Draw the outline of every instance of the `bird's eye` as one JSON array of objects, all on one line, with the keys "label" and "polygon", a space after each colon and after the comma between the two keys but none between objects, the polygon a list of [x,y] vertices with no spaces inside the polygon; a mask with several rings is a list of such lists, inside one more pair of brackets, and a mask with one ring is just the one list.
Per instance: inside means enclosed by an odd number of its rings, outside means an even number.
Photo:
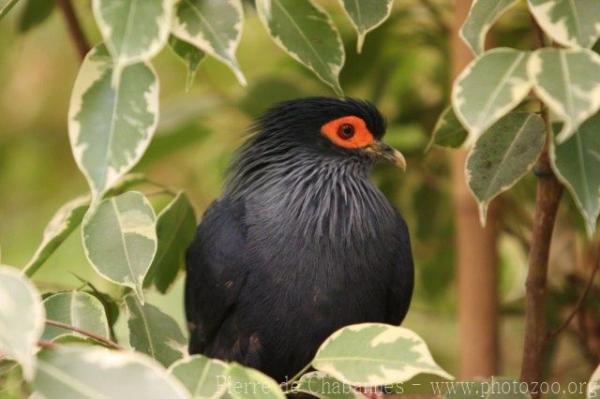
[{"label": "bird's eye", "polygon": [[353,125],[351,124],[346,123],[341,125],[340,125],[338,129],[338,136],[343,139],[347,140],[353,137],[355,133],[355,129]]}]

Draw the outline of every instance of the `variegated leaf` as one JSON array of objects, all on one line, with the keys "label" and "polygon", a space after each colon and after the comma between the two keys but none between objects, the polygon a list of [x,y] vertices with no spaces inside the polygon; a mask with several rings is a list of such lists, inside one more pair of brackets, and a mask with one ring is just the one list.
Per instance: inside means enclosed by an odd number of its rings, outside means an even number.
[{"label": "variegated leaf", "polygon": [[443,112],[438,119],[435,126],[429,143],[428,143],[426,151],[428,151],[435,145],[443,147],[458,148],[464,143],[468,135],[467,130],[462,125],[456,116],[452,107],[448,106]]},{"label": "variegated leaf", "polygon": [[172,364],[169,369],[170,374],[177,378],[187,389],[191,395],[193,399],[201,399],[218,398],[227,392],[227,381],[228,365],[220,360],[210,358],[200,355],[193,355],[193,356],[179,360]]},{"label": "variegated leaf", "polygon": [[340,381],[352,385],[369,387],[404,382],[421,373],[435,374],[448,379],[453,378],[437,365],[433,359],[424,341],[416,334],[406,328],[377,323],[364,323],[345,327],[332,334],[319,348],[311,364],[315,369],[326,373]]},{"label": "variegated leaf", "polygon": [[81,196],[68,202],[61,207],[53,217],[44,230],[42,241],[35,253],[24,268],[24,273],[28,276],[32,276],[42,265],[67,238],[71,233],[81,222],[89,206],[90,198],[87,196]]},{"label": "variegated leaf", "polygon": [[141,304],[135,295],[128,295],[124,298],[128,316],[129,340],[130,345],[137,351],[147,354],[167,367],[180,358],[187,352],[186,340],[179,327],[175,321],[168,315],[149,303]]},{"label": "variegated leaf", "polygon": [[173,34],[183,40],[194,45],[206,53],[218,59],[230,68],[242,86],[246,86],[246,80],[236,58],[235,53],[242,34],[244,18],[241,0],[182,0],[177,4],[172,29]]},{"label": "variegated leaf", "polygon": [[466,180],[479,205],[480,218],[481,224],[485,225],[488,206],[491,200],[514,185],[526,174],[531,170],[543,149],[545,142],[546,132],[544,122],[540,116],[530,113],[510,113],[497,122],[483,134],[479,138],[470,152],[466,162]]},{"label": "variegated leaf", "polygon": [[465,145],[472,145],[483,132],[520,103],[527,95],[532,85],[526,67],[529,53],[506,48],[500,48],[485,53],[472,62],[460,75],[455,82],[452,93],[452,105],[457,117],[470,133]]},{"label": "variegated leaf", "polygon": [[227,380],[228,386],[228,392],[231,397],[235,399],[285,399],[285,395],[275,380],[255,369],[244,367],[236,363],[232,363],[228,369],[228,376]]},{"label": "variegated leaf", "polygon": [[553,168],[558,178],[567,187],[584,218],[588,236],[591,238],[595,230],[598,217],[600,213],[600,112],[581,125],[578,130],[567,140],[561,144],[555,143],[551,149],[551,157]]},{"label": "variegated leaf", "polygon": [[597,0],[528,0],[528,4],[532,14],[538,23],[547,34],[555,41],[565,46],[591,48],[600,37],[600,2]]},{"label": "variegated leaf", "polygon": [[128,66],[122,72],[116,87],[112,85],[114,70],[110,57],[104,47],[100,46],[93,49],[86,58],[79,72],[72,94],[69,112],[69,133],[72,149],[76,162],[88,181],[95,202],[138,162],[148,145],[156,128],[158,119],[158,81],[155,73],[149,64],[140,63]]},{"label": "variegated leaf", "polygon": [[393,0],[340,0],[343,7],[357,31],[357,52],[360,53],[367,33],[373,30],[383,23],[389,16],[391,12],[393,4]]},{"label": "variegated leaf", "polygon": [[63,345],[53,349],[42,351],[38,358],[38,368],[32,387],[46,399],[74,399],[89,398],[132,399],[136,398],[153,399],[190,399],[189,395],[183,386],[156,362],[141,354],[129,351],[111,351],[101,347],[82,345]]},{"label": "variegated leaf", "polygon": [[17,361],[21,366],[24,377],[28,380],[32,379],[36,365],[36,357],[37,343],[43,332],[45,318],[45,314],[40,295],[34,285],[16,269],[8,266],[0,265],[0,353]]},{"label": "variegated leaf", "polygon": [[587,399],[596,399],[600,397],[600,365],[598,365],[598,366],[592,375],[587,385]]},{"label": "variegated leaf", "polygon": [[[46,298],[43,302],[46,312],[46,319],[64,323],[84,331],[90,332],[105,338],[109,338],[109,332],[108,323],[104,307],[100,301],[94,296],[84,292],[78,291],[63,292],[52,295]],[[47,325],[42,338],[49,341],[68,335],[83,337],[84,336],[74,331],[50,325]]]},{"label": "variegated leaf", "polygon": [[476,56],[484,52],[485,40],[487,33],[494,23],[499,19],[501,15],[518,2],[518,0],[475,0],[472,4],[467,18],[464,23],[459,32],[462,39],[471,49]]},{"label": "variegated leaf", "polygon": [[165,293],[170,286],[174,281],[178,273],[182,268],[186,250],[195,235],[196,227],[196,220],[193,208],[186,195],[181,191],[161,212],[158,217],[156,226],[158,241],[158,247],[157,252],[151,267],[145,279],[144,285],[147,286],[154,284],[160,292]]},{"label": "variegated leaf", "polygon": [[305,393],[320,399],[364,399],[366,395],[357,391],[351,386],[340,381],[322,372],[317,371],[304,374],[294,386],[293,392]]},{"label": "variegated leaf", "polygon": [[92,5],[95,18],[108,49],[119,72],[124,66],[148,60],[158,53],[165,45],[168,37],[173,7],[173,0],[93,0]]},{"label": "variegated leaf", "polygon": [[199,67],[201,63],[205,58],[205,52],[191,44],[172,35],[169,39],[169,44],[174,53],[184,62],[187,68],[186,91],[190,90],[192,86]]},{"label": "variegated leaf", "polygon": [[137,192],[127,192],[116,197],[112,197],[104,200],[87,215],[84,221],[82,232],[85,253],[89,261],[97,273],[116,284],[133,288],[142,302],[143,296],[142,286],[144,278],[154,258],[157,247],[157,240],[155,228],[155,214],[150,204],[142,194]]},{"label": "variegated leaf", "polygon": [[535,51],[530,57],[527,68],[530,76],[534,83],[535,92],[563,122],[563,128],[556,138],[560,144],[573,135],[581,123],[600,110],[600,55],[586,49],[573,50],[548,48]]},{"label": "variegated leaf", "polygon": [[322,81],[331,86],[337,95],[344,96],[339,83],[339,75],[345,61],[345,54],[343,44],[339,33],[328,14],[311,0],[256,0],[256,8],[261,21],[277,45],[285,51],[293,58],[313,71]]}]

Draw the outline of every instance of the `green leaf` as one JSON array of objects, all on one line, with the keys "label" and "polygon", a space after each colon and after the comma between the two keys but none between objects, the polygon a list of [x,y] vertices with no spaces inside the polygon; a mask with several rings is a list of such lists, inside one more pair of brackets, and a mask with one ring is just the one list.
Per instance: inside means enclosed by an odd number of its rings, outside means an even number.
[{"label": "green leaf", "polygon": [[173,22],[172,33],[179,38],[194,45],[203,51],[219,60],[230,68],[242,86],[246,86],[246,80],[242,72],[235,55],[236,50],[241,38],[243,28],[244,18],[242,5],[240,0],[182,0],[176,5],[175,17]]},{"label": "green leaf", "polygon": [[277,45],[285,51],[293,58],[313,71],[322,81],[331,86],[338,96],[344,96],[339,83],[339,75],[345,61],[344,47],[338,31],[328,14],[316,4],[309,0],[256,0],[256,6],[258,14],[262,23]]},{"label": "green leaf", "polygon": [[139,298],[143,301],[142,283],[156,253],[157,243],[154,212],[150,204],[142,194],[137,192],[127,192],[121,195],[104,200],[85,217],[82,231],[85,254],[96,272],[108,280],[120,285],[133,288]]},{"label": "green leaf", "polygon": [[8,266],[0,265],[0,352],[10,358],[16,360],[21,365],[25,378],[30,381],[33,376],[36,365],[35,355],[37,348],[37,343],[43,332],[45,317],[44,308],[39,294],[33,284],[16,269]]},{"label": "green leaf", "polygon": [[228,369],[228,392],[231,397],[235,399],[285,399],[285,396],[278,383],[273,379],[257,370],[241,366],[236,363],[232,363]]},{"label": "green leaf", "polygon": [[135,350],[149,355],[166,367],[182,357],[187,350],[185,338],[176,322],[169,316],[161,311],[157,308],[149,303],[141,304],[134,295],[127,295],[125,298],[125,304],[128,315],[129,339],[129,343]]},{"label": "green leaf", "polygon": [[531,12],[538,23],[547,34],[555,41],[567,47],[578,47],[591,48],[600,37],[600,3],[596,0],[528,0],[528,4]]},{"label": "green leaf", "polygon": [[469,381],[461,382],[465,387],[469,387],[470,392],[464,392],[460,389],[454,390],[457,392],[448,392],[442,397],[445,399],[476,399],[480,398],[487,399],[528,399],[532,397],[523,391],[523,386],[521,382],[513,379],[502,377],[496,377],[492,376],[490,379],[474,381]]},{"label": "green leaf", "polygon": [[[105,338],[109,338],[109,332],[108,323],[104,307],[100,301],[94,296],[84,292],[79,291],[63,292],[52,295],[46,298],[43,302],[46,312],[46,319],[61,322]],[[70,335],[85,337],[76,332],[58,327],[47,325],[42,338],[49,341],[65,336]]]},{"label": "green leaf", "polygon": [[600,364],[596,369],[592,375],[588,384],[587,385],[587,396],[586,394],[587,399],[597,399],[600,395]]},{"label": "green leaf", "polygon": [[468,135],[467,130],[462,125],[456,116],[452,107],[448,106],[443,112],[437,121],[429,143],[426,150],[427,152],[434,145],[443,147],[458,148],[464,143]]},{"label": "green leaf", "polygon": [[228,365],[220,360],[210,358],[200,355],[195,355],[179,360],[170,366],[169,372],[183,384],[191,394],[193,399],[216,398],[221,397],[227,390],[227,381]]},{"label": "green leaf", "polygon": [[156,128],[158,119],[158,80],[155,73],[149,64],[140,63],[128,66],[122,72],[116,86],[112,85],[114,71],[113,64],[104,47],[100,46],[95,48],[87,55],[79,72],[72,94],[69,112],[69,133],[73,154],[80,169],[89,182],[94,203],[138,162],[150,142]]},{"label": "green leaf", "polygon": [[475,0],[472,4],[469,13],[465,22],[461,28],[459,33],[464,42],[468,45],[476,56],[482,54],[485,50],[484,48],[486,35],[494,23],[499,19],[501,15],[518,2],[518,0]]},{"label": "green leaf", "polygon": [[312,364],[315,369],[326,373],[340,381],[351,385],[369,387],[404,382],[421,373],[435,374],[448,379],[453,378],[435,363],[424,341],[416,334],[406,328],[377,323],[364,323],[345,327],[332,334],[319,348]]},{"label": "green leaf", "polygon": [[555,143],[551,148],[551,158],[553,168],[559,180],[567,187],[585,220],[586,228],[589,237],[591,238],[595,230],[597,219],[600,213],[600,112],[581,125],[578,131],[562,144]]},{"label": "green leaf", "polygon": [[162,49],[166,43],[172,18],[173,0],[93,0],[92,4],[94,16],[107,48],[113,59],[118,75],[122,67],[150,59]]},{"label": "green leaf", "polygon": [[318,371],[304,374],[294,386],[293,392],[305,393],[320,399],[364,399],[365,395],[355,390],[352,386],[345,384],[326,374]]},{"label": "green leaf", "polygon": [[389,17],[392,10],[393,0],[340,0],[343,7],[353,24],[358,34],[357,45],[357,53],[361,52],[365,37],[367,33],[373,30],[383,23]]},{"label": "green leaf", "polygon": [[176,37],[171,35],[169,39],[169,43],[170,47],[179,58],[185,63],[187,68],[186,91],[190,90],[193,84],[199,66],[205,57],[205,52],[199,49],[193,45]]},{"label": "green leaf", "polygon": [[497,122],[479,138],[467,157],[466,166],[466,180],[479,205],[480,218],[481,224],[485,225],[488,206],[491,200],[501,193],[509,189],[532,169],[543,149],[545,142],[545,127],[544,122],[540,116],[530,113],[519,113],[515,112],[507,115]]},{"label": "green leaf", "polygon": [[32,276],[55,251],[68,237],[72,232],[81,222],[89,206],[89,196],[82,196],[74,199],[63,205],[52,218],[44,230],[42,241],[35,253],[24,268],[24,272],[28,277]]},{"label": "green leaf", "polygon": [[55,0],[27,0],[25,6],[18,23],[18,32],[24,33],[30,30],[45,21],[51,14],[55,5]]},{"label": "green leaf", "polygon": [[42,351],[38,357],[38,368],[32,387],[46,399],[80,399],[84,398],[95,399],[105,398],[116,399],[131,399],[135,398],[154,399],[188,399],[189,397],[184,387],[153,360],[140,354],[126,351],[111,351],[104,348],[79,345],[70,345]]},{"label": "green leaf", "polygon": [[600,110],[600,55],[588,50],[581,49],[577,50],[555,49],[548,48],[535,51],[530,57],[527,68],[534,85],[535,92],[548,106],[558,118],[564,122],[562,131],[558,134],[557,139],[560,144],[573,135],[581,123]]},{"label": "green leaf", "polygon": [[194,210],[187,197],[182,191],[161,211],[158,217],[156,226],[158,242],[158,247],[157,252],[151,267],[146,277],[144,284],[146,286],[153,284],[157,287],[160,292],[165,293],[170,286],[174,281],[183,264],[186,250],[194,237],[196,229],[196,220]]},{"label": "green leaf", "polygon": [[460,75],[455,82],[452,93],[452,105],[457,117],[468,130],[469,134],[467,145],[473,144],[483,132],[520,103],[530,91],[532,84],[527,74],[526,66],[529,53],[506,48],[500,48],[485,53],[473,61]]}]

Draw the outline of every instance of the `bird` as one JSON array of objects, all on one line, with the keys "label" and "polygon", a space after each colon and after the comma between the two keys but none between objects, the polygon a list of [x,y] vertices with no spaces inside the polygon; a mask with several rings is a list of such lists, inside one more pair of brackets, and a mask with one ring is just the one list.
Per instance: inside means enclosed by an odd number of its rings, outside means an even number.
[{"label": "bird", "polygon": [[371,102],[350,98],[310,97],[286,101],[273,106],[255,121],[246,140],[237,151],[229,169],[222,193],[208,208],[186,253],[185,310],[190,337],[188,352],[241,364],[259,370],[280,382],[285,382],[311,361],[321,343],[336,330],[348,325],[366,322],[377,322],[399,325],[405,317],[411,301],[414,283],[414,269],[408,228],[402,216],[370,179],[371,168],[379,160],[388,161],[405,170],[405,156],[382,141],[386,128],[385,119]]}]

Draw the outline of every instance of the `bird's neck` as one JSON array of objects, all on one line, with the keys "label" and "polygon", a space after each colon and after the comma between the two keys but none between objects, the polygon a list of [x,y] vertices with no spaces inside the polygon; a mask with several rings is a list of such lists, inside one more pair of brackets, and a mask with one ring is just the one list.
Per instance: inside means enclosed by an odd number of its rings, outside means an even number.
[{"label": "bird's neck", "polygon": [[254,160],[240,160],[225,189],[225,195],[235,199],[242,199],[247,207],[247,222],[254,225],[262,225],[270,229],[281,232],[282,237],[293,235],[299,237],[331,238],[337,240],[353,238],[362,239],[380,235],[393,218],[394,212],[390,204],[369,178],[370,165],[355,159],[338,157],[334,158],[318,157],[309,153],[298,152],[293,154],[285,153],[272,155]]}]

